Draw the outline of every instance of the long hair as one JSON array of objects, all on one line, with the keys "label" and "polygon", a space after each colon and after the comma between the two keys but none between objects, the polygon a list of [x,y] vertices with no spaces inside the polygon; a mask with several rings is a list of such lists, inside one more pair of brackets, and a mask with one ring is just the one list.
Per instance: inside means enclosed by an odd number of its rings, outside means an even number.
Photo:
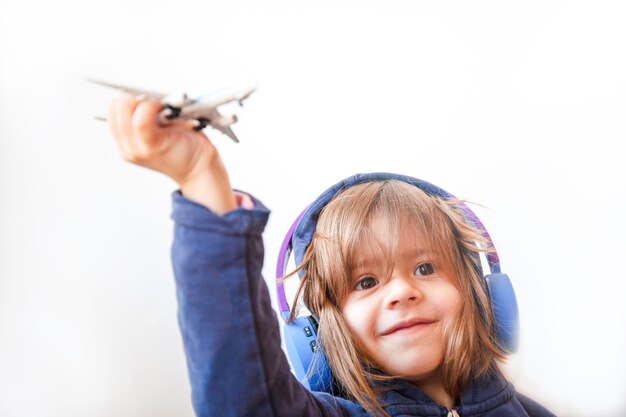
[{"label": "long hair", "polygon": [[[444,360],[441,369],[443,387],[454,399],[470,380],[491,371],[498,372],[497,361],[505,358],[505,350],[498,344],[493,328],[493,318],[479,260],[480,252],[490,252],[482,233],[467,222],[457,202],[431,196],[413,185],[397,180],[387,180],[358,184],[341,192],[322,209],[313,237],[298,268],[302,275],[296,295],[319,320],[318,338],[342,395],[357,402],[373,415],[387,415],[378,397],[387,384],[382,383],[402,376],[383,374],[366,350],[352,334],[342,314],[342,307],[351,288],[351,271],[355,264],[359,249],[368,244],[385,249],[389,267],[393,266],[399,231],[408,228],[433,255],[438,266],[451,276],[461,296],[461,305],[457,316],[449,327],[444,330],[445,344]],[[370,227],[374,215],[385,221],[389,232],[386,236],[374,235]],[[295,318],[298,312],[293,308],[289,319]]]}]

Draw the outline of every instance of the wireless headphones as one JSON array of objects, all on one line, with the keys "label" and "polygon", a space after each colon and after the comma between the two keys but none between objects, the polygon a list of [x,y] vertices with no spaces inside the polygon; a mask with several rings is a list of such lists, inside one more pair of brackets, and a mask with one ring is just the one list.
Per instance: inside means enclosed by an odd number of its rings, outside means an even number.
[{"label": "wireless headphones", "polygon": [[[374,181],[399,180],[415,186],[429,195],[445,199],[454,199],[453,195],[434,185],[419,179],[392,173],[370,173],[355,175],[345,179],[326,190],[307,208],[296,219],[285,236],[279,252],[276,271],[276,287],[279,310],[284,323],[283,333],[289,359],[296,376],[305,387],[312,391],[330,391],[332,387],[332,376],[317,337],[318,329],[318,320],[315,316],[299,317],[288,323],[289,307],[286,298],[283,284],[280,279],[285,275],[288,262],[293,249],[295,260],[297,265],[302,261],[304,253],[314,234],[321,209],[333,199],[339,192],[358,184]],[[484,283],[487,290],[494,319],[494,331],[501,346],[508,352],[517,351],[519,328],[519,316],[515,294],[508,276],[501,272],[499,258],[492,241],[482,222],[462,201],[459,205],[469,224],[482,231],[493,251],[485,255],[490,273],[484,276]]]}]

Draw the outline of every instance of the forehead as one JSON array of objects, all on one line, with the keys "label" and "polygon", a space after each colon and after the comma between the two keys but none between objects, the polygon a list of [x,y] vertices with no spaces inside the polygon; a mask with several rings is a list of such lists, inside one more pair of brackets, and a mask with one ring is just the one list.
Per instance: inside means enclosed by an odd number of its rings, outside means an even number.
[{"label": "forehead", "polygon": [[352,268],[371,265],[386,261],[392,263],[401,258],[410,257],[432,256],[436,250],[430,240],[426,238],[429,234],[418,225],[410,221],[410,216],[401,216],[395,217],[387,216],[381,213],[376,213],[367,222],[359,235],[351,253],[348,257]]},{"label": "forehead", "polygon": [[427,250],[435,257],[449,260],[450,246],[454,246],[455,236],[443,206],[443,202],[412,185],[396,181],[368,183],[356,185],[339,193],[321,212],[316,230],[316,245],[325,252],[327,259],[335,259],[348,268],[361,261],[362,257],[385,257],[391,263],[399,247],[409,250]]}]

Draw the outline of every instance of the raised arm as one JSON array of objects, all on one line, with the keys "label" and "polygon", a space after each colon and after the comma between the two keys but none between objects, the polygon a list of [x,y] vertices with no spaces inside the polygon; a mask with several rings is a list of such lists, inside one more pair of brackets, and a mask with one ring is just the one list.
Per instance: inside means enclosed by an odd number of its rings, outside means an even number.
[{"label": "raised arm", "polygon": [[237,206],[226,171],[217,151],[204,134],[192,130],[190,125],[183,123],[162,127],[156,124],[159,103],[136,100],[129,96],[121,96],[112,103],[109,114],[110,125],[120,153],[129,162],[167,174],[180,186],[181,191],[173,194],[173,215],[175,229],[172,256],[179,310],[179,322],[186,355],[194,409],[198,416],[261,416],[274,417],[343,415],[333,397],[326,395],[313,396],[293,377],[280,344],[280,337],[276,315],[271,307],[269,293],[261,274],[263,259],[262,234],[270,212],[256,199],[253,209],[244,209]]}]

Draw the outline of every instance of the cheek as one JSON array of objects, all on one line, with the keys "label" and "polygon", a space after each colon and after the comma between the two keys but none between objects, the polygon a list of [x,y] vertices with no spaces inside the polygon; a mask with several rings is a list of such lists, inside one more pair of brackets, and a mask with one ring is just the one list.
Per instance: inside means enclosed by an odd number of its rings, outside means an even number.
[{"label": "cheek", "polygon": [[365,342],[367,335],[372,333],[374,328],[375,318],[372,309],[368,308],[366,303],[355,301],[347,301],[344,305],[342,312],[345,321],[348,327],[351,331],[361,342]]},{"label": "cheek", "polygon": [[442,290],[439,295],[437,305],[442,318],[447,322],[451,322],[455,320],[461,308],[462,301],[460,292],[458,290],[453,284],[449,283]]}]

